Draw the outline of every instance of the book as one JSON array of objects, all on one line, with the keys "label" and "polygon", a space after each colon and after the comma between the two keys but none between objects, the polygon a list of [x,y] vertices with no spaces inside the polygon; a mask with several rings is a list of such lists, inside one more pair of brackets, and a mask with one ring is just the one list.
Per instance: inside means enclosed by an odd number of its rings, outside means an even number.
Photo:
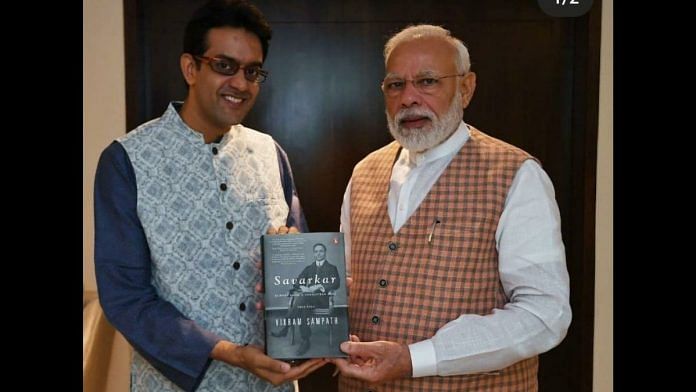
[{"label": "book", "polygon": [[329,357],[348,357],[339,348],[340,343],[349,340],[348,310],[346,275],[345,248],[343,233],[333,232],[317,232],[280,235],[263,235],[261,247],[263,260],[266,350],[266,354],[272,358],[289,361],[312,358]]}]

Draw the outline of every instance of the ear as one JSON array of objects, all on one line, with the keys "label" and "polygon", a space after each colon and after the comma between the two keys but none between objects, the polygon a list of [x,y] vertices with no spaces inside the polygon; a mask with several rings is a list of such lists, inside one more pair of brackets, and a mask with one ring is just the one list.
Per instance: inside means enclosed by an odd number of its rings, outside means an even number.
[{"label": "ear", "polygon": [[473,96],[476,86],[476,76],[474,72],[469,72],[461,78],[460,86],[462,94],[462,107],[467,108]]},{"label": "ear", "polygon": [[188,53],[183,53],[180,58],[180,66],[182,74],[186,82],[190,86],[195,83],[198,71],[198,66],[195,60],[192,55]]}]

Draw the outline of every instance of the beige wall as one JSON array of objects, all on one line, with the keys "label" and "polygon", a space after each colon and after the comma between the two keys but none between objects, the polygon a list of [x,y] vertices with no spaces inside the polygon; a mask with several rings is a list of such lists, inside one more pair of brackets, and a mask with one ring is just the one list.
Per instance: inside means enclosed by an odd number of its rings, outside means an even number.
[{"label": "beige wall", "polygon": [[613,0],[605,0],[602,4],[602,26],[600,70],[599,120],[597,162],[596,238],[595,297],[595,313],[593,392],[609,392],[613,390],[613,21]]},{"label": "beige wall", "polygon": [[[94,276],[93,251],[94,230],[93,225],[93,185],[95,168],[101,151],[115,138],[126,132],[125,109],[125,68],[123,18],[123,2],[111,0],[83,0],[83,281],[85,290],[97,290]],[[111,350],[104,392],[125,392],[129,390],[129,368],[131,348],[119,332],[114,334]]]},{"label": "beige wall", "polygon": [[94,232],[93,227],[93,184],[95,168],[101,151],[115,138],[125,133],[125,77],[123,15],[123,2],[111,0],[83,0],[83,282],[86,290],[97,290],[94,276],[93,249]]}]

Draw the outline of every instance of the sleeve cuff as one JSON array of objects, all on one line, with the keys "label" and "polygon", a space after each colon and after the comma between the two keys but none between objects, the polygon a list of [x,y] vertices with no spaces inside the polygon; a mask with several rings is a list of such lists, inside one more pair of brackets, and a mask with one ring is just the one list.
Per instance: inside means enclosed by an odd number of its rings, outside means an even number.
[{"label": "sleeve cuff", "polygon": [[433,376],[437,375],[437,360],[434,345],[430,339],[408,345],[410,353],[412,365],[412,377],[416,378],[418,377]]}]

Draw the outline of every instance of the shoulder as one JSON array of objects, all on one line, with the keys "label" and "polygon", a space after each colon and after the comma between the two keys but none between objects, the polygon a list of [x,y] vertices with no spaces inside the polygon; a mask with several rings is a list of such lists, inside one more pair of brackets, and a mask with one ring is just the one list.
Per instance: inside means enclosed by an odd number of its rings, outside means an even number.
[{"label": "shoulder", "polygon": [[100,173],[106,170],[112,170],[121,171],[129,169],[132,170],[132,165],[127,153],[122,144],[118,141],[113,141],[103,150],[98,161],[97,172]]},{"label": "shoulder", "polygon": [[160,117],[155,118],[140,125],[117,140],[122,143],[127,150],[135,145],[146,144],[149,142],[154,143],[159,146],[168,144],[173,134],[178,134],[180,137],[189,133],[188,127],[180,116],[179,111],[184,102],[171,101]]},{"label": "shoulder", "polygon": [[120,142],[116,141],[112,141],[107,147],[105,147],[101,154],[101,159],[110,161],[115,160],[119,160],[123,158],[126,154],[124,149]]},{"label": "shoulder", "polygon": [[289,166],[288,157],[286,153],[277,141],[270,135],[260,131],[245,126],[241,124],[236,125],[236,126],[241,138],[246,143],[247,147],[251,147],[254,151],[263,153],[264,154],[270,154],[272,151],[278,159],[279,164],[283,166]]},{"label": "shoulder", "polygon": [[273,143],[274,145],[279,147],[278,143],[274,140],[272,136],[268,134],[249,127],[247,127],[241,124],[238,124],[237,127],[239,127],[240,131],[244,133],[244,137],[248,139],[258,141],[262,141],[266,143]]},{"label": "shoulder", "polygon": [[156,118],[142,124],[137,127],[124,135],[115,140],[124,145],[131,143],[136,140],[141,140],[152,136],[156,133],[166,128],[164,125],[164,122],[161,117],[160,118]]},{"label": "shoulder", "polygon": [[364,170],[369,170],[371,167],[382,163],[385,159],[390,160],[389,162],[393,161],[397,152],[400,146],[396,141],[392,141],[392,142],[370,153],[357,163],[354,169],[354,172],[358,172]]},{"label": "shoulder", "polygon": [[529,153],[520,148],[495,137],[489,135],[470,125],[469,124],[470,134],[470,144],[468,141],[465,145],[469,144],[474,147],[481,149],[493,154],[513,157],[519,160],[524,160],[533,158]]}]

